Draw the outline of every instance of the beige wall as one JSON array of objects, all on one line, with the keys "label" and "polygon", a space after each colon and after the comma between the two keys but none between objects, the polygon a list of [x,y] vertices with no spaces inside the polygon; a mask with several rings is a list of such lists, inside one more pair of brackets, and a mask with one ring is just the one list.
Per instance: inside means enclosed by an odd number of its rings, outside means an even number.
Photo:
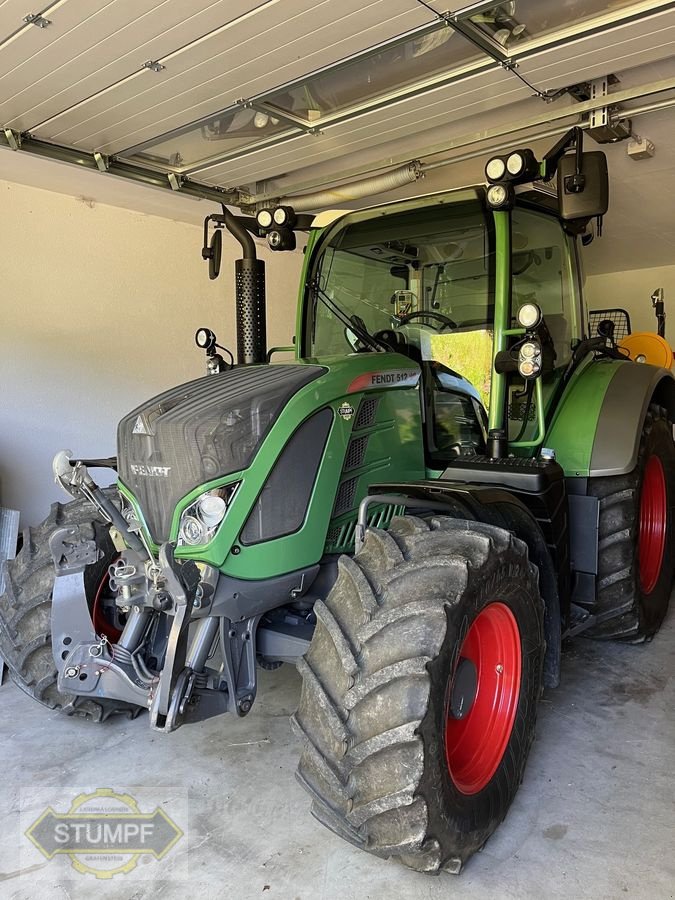
[{"label": "beige wall", "polygon": [[650,299],[652,292],[659,287],[663,287],[665,291],[666,325],[666,336],[675,346],[675,265],[657,268],[649,268],[600,274],[588,276],[586,280],[586,296],[589,308],[599,308],[618,307],[627,309],[631,319],[632,331],[656,331],[656,321]]},{"label": "beige wall", "polygon": [[[165,388],[204,374],[204,355],[194,344],[194,331],[203,324],[215,330],[221,342],[235,351],[233,277],[234,242],[225,238],[222,275],[212,283],[200,256],[201,231],[199,227],[0,180],[1,313],[0,320],[0,505],[21,509],[23,525],[40,522],[53,499],[66,499],[51,479],[51,460],[55,451],[66,447],[83,456],[109,455],[115,452],[115,430],[118,419],[140,402]],[[268,344],[288,344],[294,332],[294,320],[301,253],[262,253],[268,272]]]}]

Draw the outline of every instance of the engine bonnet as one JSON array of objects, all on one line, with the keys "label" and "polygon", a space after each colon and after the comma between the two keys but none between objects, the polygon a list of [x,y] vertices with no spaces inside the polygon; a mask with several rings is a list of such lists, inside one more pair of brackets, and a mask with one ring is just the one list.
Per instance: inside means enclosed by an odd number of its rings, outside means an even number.
[{"label": "engine bonnet", "polygon": [[133,494],[139,503],[153,539],[157,542],[168,540],[174,509],[181,498],[200,485],[248,467],[273,423],[291,396],[326,370],[319,366],[290,364],[239,368],[213,376],[209,375],[171,389],[139,406],[122,419],[118,427],[118,463],[120,480]]}]

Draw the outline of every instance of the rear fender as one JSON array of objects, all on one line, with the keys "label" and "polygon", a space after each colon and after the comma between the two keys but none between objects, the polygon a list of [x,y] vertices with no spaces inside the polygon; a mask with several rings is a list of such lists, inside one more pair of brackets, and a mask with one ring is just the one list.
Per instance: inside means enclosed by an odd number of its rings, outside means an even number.
[{"label": "rear fender", "polygon": [[641,432],[649,404],[655,401],[666,408],[671,419],[675,418],[675,378],[670,370],[629,361],[605,359],[591,362],[573,377],[563,395],[544,443],[555,450],[557,460],[568,477],[591,477],[619,475],[632,471],[636,463]]}]

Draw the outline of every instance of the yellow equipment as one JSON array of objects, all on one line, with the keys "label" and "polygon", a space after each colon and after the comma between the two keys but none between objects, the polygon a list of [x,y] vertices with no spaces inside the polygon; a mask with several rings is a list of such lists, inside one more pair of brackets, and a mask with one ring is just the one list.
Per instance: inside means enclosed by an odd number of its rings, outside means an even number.
[{"label": "yellow equipment", "polygon": [[632,360],[638,363],[645,363],[669,369],[673,366],[673,350],[665,339],[657,334],[649,332],[637,332],[628,335],[621,340],[618,346],[626,351]]}]

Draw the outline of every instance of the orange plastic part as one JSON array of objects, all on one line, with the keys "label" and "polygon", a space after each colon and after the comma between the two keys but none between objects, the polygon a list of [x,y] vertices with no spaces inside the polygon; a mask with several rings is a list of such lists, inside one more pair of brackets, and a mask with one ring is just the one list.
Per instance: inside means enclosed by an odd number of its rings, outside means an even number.
[{"label": "orange plastic part", "polygon": [[672,348],[665,339],[654,333],[648,332],[637,332],[627,336],[618,345],[626,350],[633,361],[640,363],[645,363],[669,369],[672,367],[674,358]]}]

